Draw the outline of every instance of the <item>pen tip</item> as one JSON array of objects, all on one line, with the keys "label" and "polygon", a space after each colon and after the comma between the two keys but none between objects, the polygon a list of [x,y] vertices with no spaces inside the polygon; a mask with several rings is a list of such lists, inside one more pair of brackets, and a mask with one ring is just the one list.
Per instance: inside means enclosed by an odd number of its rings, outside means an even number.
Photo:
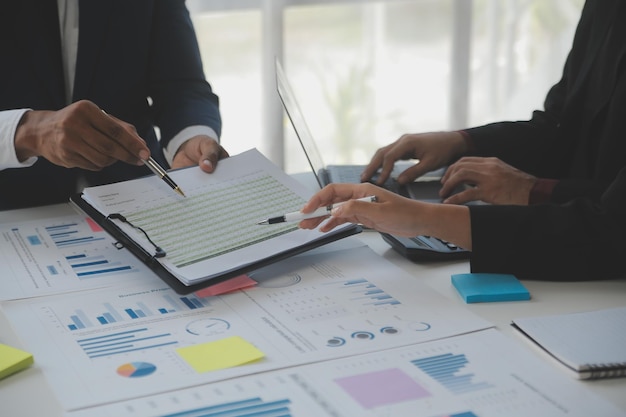
[{"label": "pen tip", "polygon": [[175,191],[181,195],[181,196],[186,197],[186,196],[183,192],[178,186],[177,188],[176,186]]}]

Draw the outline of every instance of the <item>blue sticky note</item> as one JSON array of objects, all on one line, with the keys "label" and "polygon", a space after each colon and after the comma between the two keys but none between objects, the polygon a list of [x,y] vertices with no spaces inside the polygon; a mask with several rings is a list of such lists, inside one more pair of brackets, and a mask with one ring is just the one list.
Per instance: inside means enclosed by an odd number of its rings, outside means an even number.
[{"label": "blue sticky note", "polygon": [[455,274],[451,276],[452,283],[459,293],[464,299],[466,303],[530,300],[530,294],[524,285],[512,274],[480,273],[466,273],[464,274]]}]

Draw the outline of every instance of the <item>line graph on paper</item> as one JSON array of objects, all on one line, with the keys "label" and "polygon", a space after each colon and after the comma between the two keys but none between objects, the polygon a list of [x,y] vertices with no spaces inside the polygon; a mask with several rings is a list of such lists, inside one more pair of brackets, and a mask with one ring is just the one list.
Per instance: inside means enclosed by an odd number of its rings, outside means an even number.
[{"label": "line graph on paper", "polygon": [[168,259],[179,268],[187,266],[264,241],[297,229],[297,225],[288,223],[269,227],[260,227],[256,224],[261,219],[282,213],[298,210],[306,201],[271,176],[261,173],[254,173],[217,186],[209,186],[205,189],[186,198],[183,205],[178,201],[125,214],[127,219],[136,225],[142,227],[151,238],[155,242],[167,252]]}]

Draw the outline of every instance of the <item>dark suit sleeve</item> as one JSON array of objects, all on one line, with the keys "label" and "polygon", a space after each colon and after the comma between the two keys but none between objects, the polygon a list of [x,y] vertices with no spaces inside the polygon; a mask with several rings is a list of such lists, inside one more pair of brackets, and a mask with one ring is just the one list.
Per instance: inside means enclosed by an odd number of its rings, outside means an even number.
[{"label": "dark suit sleeve", "polygon": [[476,272],[511,273],[522,279],[567,281],[598,280],[626,277],[626,265],[623,260],[626,253],[626,166],[602,196],[600,205],[588,199],[577,199],[563,205],[549,204],[540,204],[533,206],[470,206],[473,251],[471,255],[471,271]]},{"label": "dark suit sleeve", "polygon": [[[589,103],[597,99],[595,89],[585,90],[592,65],[601,73],[611,73],[614,63],[601,61],[598,65],[595,53],[603,46],[607,24],[614,9],[613,2],[588,1],[585,5],[575,35],[573,45],[566,61],[560,81],[550,89],[544,102],[544,110],[534,110],[531,120],[502,122],[466,129],[474,145],[473,156],[496,157],[536,177],[559,180],[551,197],[551,202],[562,203],[577,197],[590,197],[597,201],[619,169],[620,165],[609,167],[615,171],[601,179],[591,177],[589,173],[581,174],[580,165],[590,162],[575,159],[588,140],[596,141],[596,149],[605,146],[598,144],[603,140],[614,140],[598,138],[589,139],[589,131],[598,131],[598,115],[601,108],[604,125],[602,136],[606,138],[622,129],[621,122],[616,124],[616,116],[625,100],[620,96],[609,106],[589,108]],[[605,79],[605,87],[610,88],[610,80]]]},{"label": "dark suit sleeve", "polygon": [[544,110],[535,110],[530,120],[510,121],[498,122],[471,128],[465,130],[472,140],[474,147],[473,156],[496,157],[524,171],[529,172],[536,176],[546,178],[556,178],[559,163],[564,160],[561,144],[558,139],[562,134],[559,130],[563,118],[568,116],[565,110],[567,93],[571,88],[580,65],[580,57],[578,51],[584,49],[582,45],[586,42],[586,28],[585,21],[581,18],[574,43],[577,49],[572,49],[567,58],[560,81],[551,88],[546,96],[544,103]]},{"label": "dark suit sleeve", "polygon": [[156,123],[160,130],[164,148],[171,138],[186,127],[193,125],[203,125],[211,127],[219,136],[221,132],[221,122],[218,99],[205,77],[197,39],[188,11],[183,0],[155,1],[153,26],[154,30],[151,48],[151,54],[149,95],[153,102],[153,108]]}]

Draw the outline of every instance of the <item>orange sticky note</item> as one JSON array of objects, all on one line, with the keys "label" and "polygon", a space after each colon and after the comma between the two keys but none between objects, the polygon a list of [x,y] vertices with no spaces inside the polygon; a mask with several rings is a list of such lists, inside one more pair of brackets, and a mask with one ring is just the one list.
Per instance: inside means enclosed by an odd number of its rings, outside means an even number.
[{"label": "orange sticky note", "polygon": [[223,294],[237,290],[253,286],[257,284],[257,282],[253,280],[247,275],[241,275],[222,282],[200,290],[196,291],[195,295],[202,298],[202,297],[213,296]]},{"label": "orange sticky note", "polygon": [[259,349],[239,336],[234,336],[220,340],[178,348],[177,347],[176,351],[180,357],[184,359],[196,372],[201,373],[238,366],[258,360],[265,356]]}]

